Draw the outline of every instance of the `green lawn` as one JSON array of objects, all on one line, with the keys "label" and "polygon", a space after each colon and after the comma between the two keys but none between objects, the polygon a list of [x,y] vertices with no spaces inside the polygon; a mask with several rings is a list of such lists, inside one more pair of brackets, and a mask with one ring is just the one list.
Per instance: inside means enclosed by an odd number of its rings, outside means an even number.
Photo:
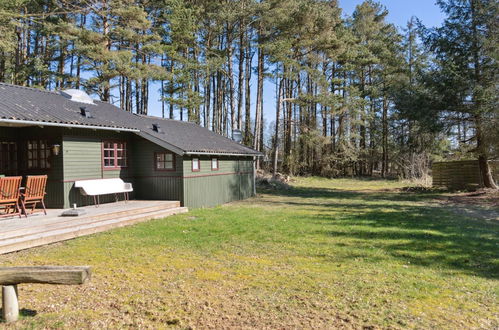
[{"label": "green lawn", "polygon": [[189,213],[14,254],[0,256],[3,265],[92,265],[94,272],[92,282],[80,287],[21,285],[19,295],[24,317],[16,326],[32,328],[44,327],[79,328],[165,327],[262,328],[390,327],[395,328],[497,328],[499,324],[498,306],[499,278],[499,227],[497,221],[467,217],[455,207],[435,202],[436,193],[406,193],[394,190],[404,185],[396,181],[356,180],[333,180],[311,178],[299,180],[283,191],[263,191],[255,198],[215,208],[194,210]]}]

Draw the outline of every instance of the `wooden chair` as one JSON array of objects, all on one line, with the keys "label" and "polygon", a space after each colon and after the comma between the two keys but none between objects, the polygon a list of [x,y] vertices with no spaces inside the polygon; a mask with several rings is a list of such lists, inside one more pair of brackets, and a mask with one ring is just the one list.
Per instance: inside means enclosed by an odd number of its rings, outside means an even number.
[{"label": "wooden chair", "polygon": [[23,213],[27,218],[27,214],[26,206],[31,206],[31,215],[35,212],[36,207],[38,203],[41,203],[43,211],[46,216],[46,210],[44,202],[44,199],[46,192],[47,175],[41,175],[39,176],[27,176],[26,186],[23,193],[21,191],[21,205]]},{"label": "wooden chair", "polygon": [[3,208],[4,213],[0,215],[0,217],[6,217],[15,215],[19,215],[21,218],[21,214],[19,204],[20,188],[22,177],[18,176],[19,177],[6,177],[0,178],[0,208]]}]

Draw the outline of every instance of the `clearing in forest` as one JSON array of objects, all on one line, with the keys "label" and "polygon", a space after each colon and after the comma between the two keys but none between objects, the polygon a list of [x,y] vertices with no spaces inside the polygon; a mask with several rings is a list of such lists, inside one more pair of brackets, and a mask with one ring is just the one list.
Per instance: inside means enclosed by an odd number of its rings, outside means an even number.
[{"label": "clearing in forest", "polygon": [[[461,328],[466,327],[495,328],[499,327],[498,284],[499,274],[497,200],[485,205],[470,206],[451,196],[435,192],[405,192],[398,181],[359,180],[306,178],[294,181],[288,189],[260,191],[257,197],[215,208],[194,210],[189,213],[0,257],[1,265],[92,265],[94,274],[88,285],[77,287],[30,285],[18,286],[23,317],[15,326],[32,328],[181,327],[242,327],[249,328],[330,327]],[[470,208],[471,212],[455,212]]]}]

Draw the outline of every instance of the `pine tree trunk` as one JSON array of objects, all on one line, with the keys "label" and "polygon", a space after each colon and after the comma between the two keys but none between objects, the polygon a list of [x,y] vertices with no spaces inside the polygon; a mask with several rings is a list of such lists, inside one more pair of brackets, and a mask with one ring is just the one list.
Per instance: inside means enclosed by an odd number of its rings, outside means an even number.
[{"label": "pine tree trunk", "polygon": [[242,126],[242,117],[243,99],[244,77],[244,60],[245,56],[243,43],[244,45],[244,24],[242,20],[241,20],[239,28],[239,48],[238,71],[238,97],[237,120],[237,129],[241,130]]},{"label": "pine tree trunk", "polygon": [[[261,140],[262,120],[262,108],[263,86],[263,62],[264,58],[263,51],[261,43],[258,47],[258,53],[257,76],[257,94],[256,99],[255,120],[255,124],[253,142],[253,148],[260,151],[261,143],[260,138]],[[259,168],[259,162],[257,162],[257,168]],[[261,37],[259,34],[259,38]]]},{"label": "pine tree trunk", "polygon": [[274,135],[274,144],[273,167],[273,171],[274,177],[278,172],[278,166],[279,144],[279,138],[280,116],[282,104],[283,86],[283,79],[281,79],[278,85],[278,94],[276,108],[275,132]]},{"label": "pine tree trunk", "polygon": [[228,27],[227,30],[227,61],[229,85],[229,98],[230,118],[231,122],[230,129],[232,131],[237,128],[236,119],[234,96],[234,88],[233,65],[233,50],[232,33],[233,33],[232,29]]},{"label": "pine tree trunk", "polygon": [[489,164],[486,149],[486,147],[483,142],[484,137],[483,136],[482,119],[478,113],[474,118],[476,129],[477,150],[478,156],[478,160],[480,171],[481,179],[483,186],[487,188],[498,189],[497,185],[494,181]]},{"label": "pine tree trunk", "polygon": [[381,175],[384,179],[385,178],[387,173],[388,167],[388,101],[386,97],[386,95],[383,99],[382,120],[382,127],[383,125],[382,132],[382,166]]},{"label": "pine tree trunk", "polygon": [[204,126],[209,129],[210,127],[210,121],[211,101],[211,89],[210,76],[208,72],[206,72],[205,82],[204,93],[205,100],[204,113]]},{"label": "pine tree trunk", "polygon": [[251,63],[252,59],[249,33],[249,29],[246,34],[246,58],[245,63],[246,61],[245,74],[245,127],[244,144],[249,146],[251,142],[251,89],[250,91],[251,85],[250,86],[251,78],[251,70],[252,66]]},{"label": "pine tree trunk", "polygon": [[[111,44],[109,34],[109,21],[107,15],[107,1],[109,0],[104,0],[103,3],[103,8],[105,8],[103,16],[102,26],[103,30],[104,47],[109,51],[111,48]],[[104,80],[102,86],[102,93],[101,100],[107,102],[109,102],[110,98],[110,81],[108,78],[104,78]]]},{"label": "pine tree trunk", "polygon": [[[499,189],[493,179],[488,161],[487,152],[487,146],[485,145],[482,118],[480,113],[482,105],[482,100],[474,94],[475,114],[474,119],[476,131],[477,149],[479,166],[484,188],[488,188]],[[474,79],[477,86],[482,85],[482,69],[478,38],[478,20],[476,12],[477,0],[471,0],[472,29],[473,33],[473,51],[474,59],[473,57],[474,65]]]}]

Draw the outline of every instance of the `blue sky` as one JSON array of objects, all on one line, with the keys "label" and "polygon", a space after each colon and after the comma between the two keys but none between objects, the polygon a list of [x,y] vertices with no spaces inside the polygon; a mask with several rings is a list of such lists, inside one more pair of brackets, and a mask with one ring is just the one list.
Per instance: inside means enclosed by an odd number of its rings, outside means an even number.
[{"label": "blue sky", "polygon": [[[399,27],[403,27],[412,16],[418,17],[427,26],[438,26],[442,22],[444,17],[440,11],[439,7],[435,4],[437,0],[382,0],[377,2],[379,2],[385,6],[388,9],[389,13],[387,20]],[[355,7],[363,2],[363,0],[339,0],[339,5],[347,15],[351,15],[355,9]]]},{"label": "blue sky", "polygon": [[[426,26],[431,27],[440,25],[444,18],[443,14],[440,11],[439,7],[435,4],[436,0],[380,0],[379,2],[385,6],[388,10],[389,14],[387,18],[388,22],[395,24],[398,27],[404,27],[409,19],[413,16],[418,17]],[[270,81],[266,81],[264,85],[264,108],[265,122],[266,126],[275,120],[275,85]],[[161,116],[161,103],[159,100],[159,83],[157,84],[152,84],[150,92],[149,109],[149,114],[155,116]],[[344,15],[351,15],[355,9],[355,7],[363,2],[363,0],[339,0],[339,6],[343,9]],[[252,111],[254,111],[254,103],[256,96],[256,80],[252,84]]]}]

